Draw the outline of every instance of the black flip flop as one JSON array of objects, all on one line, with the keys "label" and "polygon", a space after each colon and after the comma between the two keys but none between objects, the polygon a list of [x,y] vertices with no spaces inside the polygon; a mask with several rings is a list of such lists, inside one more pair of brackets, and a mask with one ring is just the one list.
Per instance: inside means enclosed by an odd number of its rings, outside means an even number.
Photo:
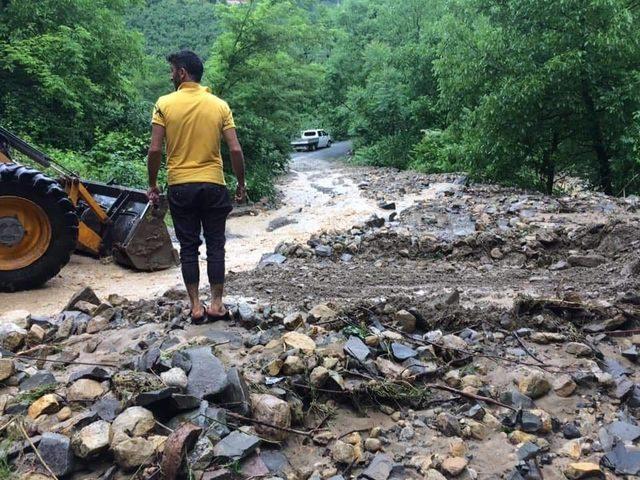
[{"label": "black flip flop", "polygon": [[207,307],[206,304],[202,303],[203,311],[203,315],[200,317],[194,317],[192,311],[189,313],[191,320],[192,323],[196,325],[202,324],[208,321]]},{"label": "black flip flop", "polygon": [[207,317],[208,321],[213,322],[223,320],[230,320],[231,318],[230,312],[227,308],[226,311],[223,315],[210,315],[205,308],[205,314]]}]

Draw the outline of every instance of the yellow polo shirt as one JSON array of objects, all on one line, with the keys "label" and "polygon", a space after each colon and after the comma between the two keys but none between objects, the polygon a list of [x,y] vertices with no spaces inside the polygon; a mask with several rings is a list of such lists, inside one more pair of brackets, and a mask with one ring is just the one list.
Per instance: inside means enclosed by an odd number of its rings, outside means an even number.
[{"label": "yellow polo shirt", "polygon": [[226,102],[212,94],[209,89],[194,82],[186,82],[181,84],[177,91],[159,98],[155,106],[151,122],[165,127],[168,176],[168,185],[199,182],[207,182],[225,185],[223,170],[223,162],[220,151],[222,131],[235,127],[232,112]]}]

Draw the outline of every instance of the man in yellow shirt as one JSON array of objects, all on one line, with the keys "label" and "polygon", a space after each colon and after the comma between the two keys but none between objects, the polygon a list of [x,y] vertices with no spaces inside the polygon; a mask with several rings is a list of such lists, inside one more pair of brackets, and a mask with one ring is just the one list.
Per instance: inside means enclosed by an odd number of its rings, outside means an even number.
[{"label": "man in yellow shirt", "polygon": [[[171,79],[176,89],[173,93],[160,97],[155,106],[152,119],[152,136],[148,156],[149,189],[148,194],[150,201],[158,203],[160,192],[157,183],[158,172],[161,164],[163,144],[166,143],[166,150],[168,174],[168,198],[170,210],[180,247],[182,274],[190,298],[192,319],[197,323],[209,319],[223,318],[227,313],[222,300],[225,274],[225,233],[226,219],[232,208],[229,194],[225,184],[220,146],[223,138],[228,146],[231,155],[233,171],[238,181],[235,200],[241,202],[245,200],[244,157],[237,136],[232,113],[226,102],[211,94],[210,90],[199,83],[203,73],[203,62],[194,52],[184,50],[167,57],[171,70]],[[207,306],[201,303],[199,296],[199,269],[198,256],[203,231],[207,250],[207,272],[211,289],[211,305]]]}]

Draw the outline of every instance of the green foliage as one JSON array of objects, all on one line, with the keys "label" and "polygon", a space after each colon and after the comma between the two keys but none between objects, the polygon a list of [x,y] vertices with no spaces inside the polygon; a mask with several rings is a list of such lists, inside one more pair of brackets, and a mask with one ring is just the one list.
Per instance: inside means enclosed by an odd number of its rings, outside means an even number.
[{"label": "green foliage", "polygon": [[126,28],[123,18],[124,11],[133,2],[126,0],[6,0],[0,10],[0,115],[3,123],[43,144],[54,144],[62,148],[83,148],[91,145],[95,129],[109,130],[127,119],[128,111],[136,97],[135,87],[129,80],[129,72],[139,64],[142,54],[140,36]]},{"label": "green foliage", "polygon": [[206,66],[206,81],[210,83],[214,92],[226,100],[233,110],[240,140],[247,160],[247,181],[249,197],[253,199],[273,195],[272,177],[286,169],[290,148],[290,134],[303,120],[302,112],[312,112],[318,101],[317,90],[322,71],[322,67],[311,59],[307,47],[318,44],[321,32],[311,25],[308,12],[292,0],[256,0],[247,5],[235,6],[219,5],[216,9],[221,33],[214,44],[211,57]]}]

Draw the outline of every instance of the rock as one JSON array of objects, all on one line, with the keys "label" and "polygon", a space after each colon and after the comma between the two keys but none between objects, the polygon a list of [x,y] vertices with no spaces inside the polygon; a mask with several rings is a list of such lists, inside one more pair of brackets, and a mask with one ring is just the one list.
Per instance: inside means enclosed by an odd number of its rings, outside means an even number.
[{"label": "rock", "polygon": [[153,431],[155,427],[155,419],[151,411],[138,406],[128,408],[118,415],[112,424],[111,441],[113,441],[117,434],[124,434],[128,436],[138,437],[147,435]]},{"label": "rock", "polygon": [[425,476],[425,480],[446,480],[446,476],[445,478],[441,473],[434,469],[430,469],[426,471]]},{"label": "rock", "polygon": [[19,327],[23,329],[29,328],[30,320],[31,316],[29,311],[25,310],[12,310],[0,315],[0,324],[14,324]]},{"label": "rock", "polygon": [[93,367],[85,368],[78,370],[74,371],[69,377],[69,382],[72,383],[80,379],[88,379],[95,380],[100,382],[111,379],[112,375],[112,372],[102,367],[95,366]]},{"label": "rock", "polygon": [[243,459],[253,452],[258,446],[260,442],[260,438],[236,430],[228,435],[214,446],[214,455],[223,459],[229,459],[233,461]]},{"label": "rock", "polygon": [[343,347],[345,352],[361,362],[364,362],[371,353],[368,346],[361,341],[358,337],[354,336],[350,336],[348,340]]},{"label": "rock", "polygon": [[589,479],[604,479],[605,477],[598,464],[587,462],[580,462],[578,463],[571,463],[565,468],[563,472],[566,478],[570,480]]},{"label": "rock", "polygon": [[111,423],[123,410],[122,404],[116,397],[111,394],[107,394],[101,398],[91,406],[91,410],[97,414],[101,419]]},{"label": "rock", "polygon": [[366,451],[373,452],[373,453],[377,452],[382,448],[382,444],[380,440],[377,438],[367,438],[364,443],[364,447]]},{"label": "rock", "polygon": [[637,362],[639,354],[638,349],[636,345],[632,345],[631,347],[621,352],[621,355],[634,363]]},{"label": "rock", "polygon": [[49,372],[45,370],[42,370],[37,372],[33,375],[23,380],[19,385],[19,389],[23,391],[29,391],[34,389],[43,387],[48,386],[54,386],[58,384],[54,376]]},{"label": "rock", "polygon": [[399,323],[403,331],[407,333],[414,333],[416,329],[417,322],[416,317],[409,312],[405,310],[400,310],[393,315],[393,320]]},{"label": "rock", "polygon": [[109,325],[114,315],[113,309],[109,309],[93,318],[87,323],[86,329],[86,333],[90,334],[94,334],[106,329]]},{"label": "rock", "polygon": [[530,335],[529,339],[533,342],[541,344],[560,343],[566,341],[566,336],[562,334],[554,332],[534,332]]},{"label": "rock", "polygon": [[320,245],[314,248],[314,250],[317,256],[322,257],[331,257],[333,253],[333,249],[329,246],[325,245]]},{"label": "rock", "polygon": [[257,317],[255,312],[253,308],[248,303],[244,302],[240,302],[238,305],[238,314],[240,321],[243,326],[251,327],[257,323]]},{"label": "rock", "polygon": [[559,452],[560,456],[568,457],[574,460],[578,460],[580,458],[582,450],[581,445],[579,441],[574,440],[568,442],[563,445]]},{"label": "rock", "polygon": [[465,458],[461,457],[447,457],[442,463],[441,468],[444,473],[451,476],[456,477],[460,475],[466,468],[468,464],[468,462]]},{"label": "rock", "polygon": [[351,464],[356,458],[356,453],[353,445],[351,445],[340,440],[337,440],[334,444],[331,449],[331,455],[334,461],[345,464]]},{"label": "rock", "polygon": [[[291,425],[291,411],[288,403],[272,395],[264,394],[251,395],[253,417],[255,420],[288,429]],[[286,439],[288,435],[286,431],[257,424],[255,428],[257,432],[269,438],[277,441]]]},{"label": "rock", "polygon": [[589,356],[593,353],[590,347],[583,343],[575,342],[570,342],[565,345],[565,351],[570,354],[577,356]]},{"label": "rock", "polygon": [[180,424],[187,422],[195,425],[204,429],[206,435],[214,444],[230,433],[227,427],[227,421],[226,410],[211,405],[206,401],[201,401],[196,409],[182,413],[173,418],[169,422],[169,427],[175,429],[179,428]]},{"label": "rock", "polygon": [[297,332],[288,332],[283,336],[283,340],[286,345],[291,348],[298,349],[307,354],[314,352],[316,348],[315,342],[308,336],[304,334]]},{"label": "rock", "polygon": [[119,466],[125,470],[130,470],[145,465],[151,464],[154,460],[156,449],[156,445],[154,440],[137,437],[133,438],[121,436],[119,441],[112,448],[115,461]]},{"label": "rock", "polygon": [[165,385],[169,387],[175,387],[184,390],[188,384],[188,380],[187,376],[183,370],[177,367],[174,367],[169,370],[161,373],[160,376]]},{"label": "rock", "polygon": [[14,371],[14,363],[12,359],[8,358],[0,358],[0,381],[4,381],[13,375]]},{"label": "rock", "polygon": [[13,323],[6,323],[4,324],[0,324],[0,345],[1,347],[13,352],[17,351],[23,344],[27,336],[28,332],[24,329]]},{"label": "rock", "polygon": [[405,441],[405,442],[410,440],[415,436],[415,432],[413,428],[409,426],[405,426],[400,432],[399,436],[399,440],[401,441]]},{"label": "rock", "polygon": [[395,342],[391,344],[391,350],[394,357],[397,361],[403,361],[415,357],[418,353],[414,350],[400,343]]},{"label": "rock", "polygon": [[37,345],[43,343],[45,339],[47,331],[39,325],[33,324],[29,330],[27,336],[27,343],[30,345]]},{"label": "rock", "polygon": [[438,342],[446,349],[459,350],[468,348],[467,343],[463,339],[458,336],[452,334],[448,334],[443,336]]},{"label": "rock", "polygon": [[85,402],[94,401],[105,393],[104,387],[98,381],[87,379],[80,379],[75,382],[68,388],[66,397],[69,402]]},{"label": "rock", "polygon": [[519,379],[518,384],[518,388],[522,394],[526,395],[534,400],[540,398],[548,393],[551,388],[551,385],[547,379],[540,373],[531,371]]},{"label": "rock", "polygon": [[462,433],[462,429],[460,424],[457,418],[453,415],[447,412],[441,412],[436,418],[436,423],[438,428],[441,432],[447,436],[454,436],[459,437]]},{"label": "rock", "polygon": [[504,256],[504,255],[501,250],[497,247],[495,247],[490,251],[490,255],[492,259],[498,260],[502,259]]},{"label": "rock", "polygon": [[78,302],[81,301],[87,302],[96,306],[99,306],[101,302],[93,290],[89,287],[84,287],[75,293],[71,298],[63,310],[64,311],[68,311],[75,310],[75,307]]},{"label": "rock", "polygon": [[227,408],[240,414],[248,417],[251,413],[251,402],[249,390],[241,373],[237,368],[233,367],[227,373],[228,386],[224,391],[222,401]]},{"label": "rock", "polygon": [[204,399],[214,398],[222,392],[228,385],[227,377],[223,366],[219,359],[212,354],[210,347],[191,348],[185,352],[189,356],[192,366],[188,376],[188,385],[185,393]]},{"label": "rock", "polygon": [[45,432],[42,436],[38,448],[40,454],[53,473],[57,476],[62,477],[72,472],[74,464],[74,458],[69,438],[61,434]]},{"label": "rock", "polygon": [[72,440],[72,445],[75,455],[81,458],[86,458],[95,456],[100,454],[108,449],[110,440],[111,426],[108,422],[101,420],[84,427],[75,434]]},{"label": "rock", "polygon": [[311,385],[316,388],[321,388],[325,384],[329,377],[330,373],[328,369],[322,366],[318,366],[312,370],[309,377]]},{"label": "rock", "polygon": [[606,262],[606,258],[602,256],[598,255],[573,255],[575,256],[570,256],[567,260],[569,264],[573,267],[578,267],[593,268],[601,265]]},{"label": "rock", "polygon": [[466,425],[468,428],[469,433],[471,437],[480,440],[484,440],[487,436],[487,430],[484,424],[471,419],[466,419]]},{"label": "rock", "polygon": [[516,408],[530,409],[536,407],[532,399],[525,395],[524,395],[517,391],[508,391],[501,394],[500,399],[502,402],[507,404]]},{"label": "rock", "polygon": [[188,455],[188,461],[192,468],[198,470],[207,468],[213,460],[214,456],[213,449],[214,449],[213,444],[209,438],[205,436],[201,436],[197,441],[190,453]]},{"label": "rock", "polygon": [[558,377],[553,381],[553,388],[556,394],[561,397],[568,397],[572,395],[576,389],[577,385],[570,376],[565,374]]},{"label": "rock", "polygon": [[309,311],[309,316],[311,321],[318,322],[328,322],[333,320],[337,317],[337,312],[327,304],[323,303],[316,306]]},{"label": "rock", "polygon": [[[606,455],[601,460],[603,465],[614,470],[617,474],[633,476],[637,477],[640,473],[640,448],[619,442],[615,446],[612,451],[606,453]],[[596,478],[603,478],[601,477],[593,477]]]},{"label": "rock", "polygon": [[299,357],[295,355],[291,355],[286,358],[284,363],[281,369],[281,374],[288,376],[299,374],[304,372],[306,368],[304,361]]},{"label": "rock", "polygon": [[286,316],[283,321],[283,324],[286,329],[292,331],[304,325],[305,319],[305,315],[301,312],[295,312]]},{"label": "rock", "polygon": [[518,460],[522,461],[526,461],[534,458],[541,453],[541,448],[537,445],[531,442],[526,442],[519,448],[517,454]]},{"label": "rock", "polygon": [[57,413],[62,407],[62,399],[58,395],[54,394],[46,394],[35,401],[30,405],[28,411],[28,415],[31,419],[35,419],[44,414],[50,414]]},{"label": "rock", "polygon": [[581,433],[575,423],[566,423],[561,427],[561,431],[565,439],[576,439],[582,437]]},{"label": "rock", "polygon": [[393,458],[389,455],[381,453],[377,453],[367,468],[362,472],[361,476],[366,479],[371,480],[387,480],[390,476],[394,466]]}]

